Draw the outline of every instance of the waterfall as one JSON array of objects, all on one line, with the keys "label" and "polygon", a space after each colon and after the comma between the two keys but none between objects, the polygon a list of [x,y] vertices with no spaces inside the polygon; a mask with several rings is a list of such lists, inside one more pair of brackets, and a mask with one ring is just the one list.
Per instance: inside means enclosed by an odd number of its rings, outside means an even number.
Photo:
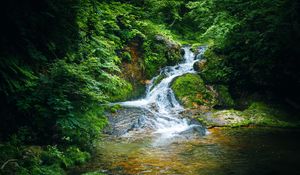
[{"label": "waterfall", "polygon": [[[195,58],[195,54],[191,51],[190,47],[187,46],[182,48],[184,51],[183,59],[182,62],[174,66],[167,66],[162,68],[159,75],[151,79],[150,83],[147,87],[146,96],[142,99],[117,103],[125,107],[135,107],[142,108],[148,111],[153,115],[150,116],[143,116],[143,122],[147,125],[153,129],[153,133],[159,134],[167,138],[175,136],[185,131],[197,126],[194,124],[189,124],[188,120],[181,117],[180,118],[180,114],[184,109],[176,99],[172,89],[170,87],[171,82],[177,77],[187,73],[195,73],[193,66],[197,59],[201,57],[205,51],[205,47],[198,48],[199,53]],[[159,83],[155,85],[154,83],[160,76],[164,77]]]}]

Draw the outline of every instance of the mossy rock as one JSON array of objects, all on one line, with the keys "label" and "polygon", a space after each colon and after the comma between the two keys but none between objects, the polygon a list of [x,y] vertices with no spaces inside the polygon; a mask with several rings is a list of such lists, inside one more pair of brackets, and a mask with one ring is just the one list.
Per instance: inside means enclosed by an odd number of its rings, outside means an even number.
[{"label": "mossy rock", "polygon": [[193,67],[195,71],[200,72],[202,72],[200,71],[205,69],[207,60],[206,59],[202,59],[194,63]]},{"label": "mossy rock", "polygon": [[252,102],[247,109],[243,111],[243,114],[250,120],[252,124],[261,126],[280,127],[299,127],[300,123],[299,119],[292,116],[286,112],[279,106],[275,106],[269,105],[263,102],[259,101],[260,102]]},{"label": "mossy rock", "polygon": [[203,57],[205,57],[203,59],[207,60],[204,67],[203,65],[201,69],[199,69],[199,74],[207,84],[227,84],[230,79],[231,69],[226,66],[224,62],[224,58],[222,56],[215,54],[215,52],[210,48],[206,50]]},{"label": "mossy rock", "polygon": [[250,106],[246,109],[241,111],[237,110],[215,110],[208,112],[204,114],[199,113],[196,118],[203,124],[208,128],[215,127],[237,127],[253,125],[254,126],[270,127],[291,128],[300,128],[300,123],[299,119],[295,119],[291,116],[276,106],[269,105],[263,102],[252,102]]},{"label": "mossy rock", "polygon": [[158,74],[160,69],[161,68],[167,65],[174,65],[180,61],[181,59],[180,49],[180,45],[172,40],[164,36],[160,35],[155,35],[152,39],[148,40],[143,43],[144,55],[144,65],[147,78],[150,78]]},{"label": "mossy rock", "polygon": [[88,172],[81,175],[106,175],[100,171],[96,171],[94,172]]},{"label": "mossy rock", "polygon": [[233,107],[235,104],[234,100],[232,99],[231,94],[230,94],[227,86],[223,85],[217,85],[215,86],[214,87],[215,91],[216,89],[217,94],[217,98],[218,102],[217,106],[222,107]]},{"label": "mossy rock", "polygon": [[165,78],[166,78],[166,75],[164,74],[159,74],[161,75],[157,76],[158,77],[154,79],[153,84],[153,85],[150,90],[151,90],[157,85]]},{"label": "mossy rock", "polygon": [[173,90],[177,99],[178,99],[181,104],[188,108],[197,108],[201,106],[207,106],[211,107],[215,105],[217,101],[213,92],[206,87],[204,82],[201,78],[201,77],[195,74],[186,74],[184,75],[179,77],[175,79],[172,83],[171,87]]}]

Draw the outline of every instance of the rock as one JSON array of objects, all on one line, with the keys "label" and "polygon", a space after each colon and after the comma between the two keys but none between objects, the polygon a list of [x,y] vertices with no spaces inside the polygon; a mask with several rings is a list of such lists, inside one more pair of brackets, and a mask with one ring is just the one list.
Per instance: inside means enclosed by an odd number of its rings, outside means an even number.
[{"label": "rock", "polygon": [[202,58],[202,54],[199,54],[204,52],[202,51],[204,51],[208,48],[205,46],[196,46],[198,47],[193,47],[191,48],[193,51],[195,55],[195,59],[201,59]]},{"label": "rock", "polygon": [[155,43],[156,47],[157,48],[161,50],[162,56],[165,56],[169,64],[175,64],[181,59],[180,55],[182,54],[181,47],[179,43],[177,43],[174,41],[161,35],[155,35],[155,39],[157,42]]},{"label": "rock", "polygon": [[180,49],[180,53],[182,57],[183,55],[184,57],[185,51],[184,49]]},{"label": "rock", "polygon": [[205,65],[206,67],[207,60],[206,59],[202,59],[194,63],[193,67],[195,71],[199,72],[204,69]]},{"label": "rock", "polygon": [[200,108],[201,106],[212,107],[216,104],[216,102],[215,93],[206,86],[204,82],[199,75],[193,74],[185,74],[177,78],[172,82],[171,87],[175,95],[178,100],[184,107],[189,108]]},{"label": "rock", "polygon": [[103,131],[106,133],[112,135],[120,136],[127,133],[127,132],[135,129],[144,127],[145,123],[145,116],[152,117],[154,117],[153,114],[144,109],[131,107],[124,108],[124,107],[114,112],[116,113],[107,113],[106,115],[109,121],[109,126]]},{"label": "rock", "polygon": [[172,48],[180,48],[180,45],[169,39],[161,35],[155,35],[155,40],[162,42],[165,44],[166,44],[166,45],[169,49]]},{"label": "rock", "polygon": [[151,80],[144,80],[144,82],[143,83],[147,85],[151,83]]},{"label": "rock", "polygon": [[193,138],[195,136],[204,136],[206,132],[205,128],[200,124],[198,125],[194,125],[188,129],[179,133],[180,136],[185,136],[187,138]]},{"label": "rock", "polygon": [[224,108],[229,107],[233,107],[235,104],[234,100],[232,99],[231,94],[230,94],[227,86],[223,85],[217,85],[215,86],[214,87],[215,91],[216,89],[218,103],[217,106],[220,107]]},{"label": "rock", "polygon": [[182,116],[191,119],[191,121],[195,121],[199,122],[204,125],[205,125],[206,128],[217,127],[233,126],[233,125],[237,124],[241,124],[245,119],[242,112],[233,110],[227,110],[213,111],[205,112],[201,110],[195,109],[190,109],[192,110],[187,110],[181,113]]},{"label": "rock", "polygon": [[235,124],[238,124],[245,120],[244,117],[242,117],[241,113],[237,112],[239,111],[229,110],[220,110],[222,111],[213,112],[209,112],[199,117],[205,120],[210,126],[231,126]]}]

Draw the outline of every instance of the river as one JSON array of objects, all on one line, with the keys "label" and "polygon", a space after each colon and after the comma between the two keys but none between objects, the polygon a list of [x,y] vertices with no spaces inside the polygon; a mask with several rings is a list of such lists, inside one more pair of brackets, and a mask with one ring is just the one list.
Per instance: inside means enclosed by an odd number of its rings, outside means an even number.
[{"label": "river", "polygon": [[[118,132],[118,134],[106,135],[98,144],[92,161],[85,165],[73,169],[69,174],[80,174],[86,172],[96,171],[111,174],[131,175],[136,174],[184,174],[188,175],[201,174],[221,175],[234,174],[300,174],[300,144],[296,138],[300,135],[300,131],[265,128],[236,128],[230,129],[222,128],[206,129],[200,123],[183,118],[180,114],[184,109],[178,102],[170,86],[171,82],[177,77],[187,73],[196,73],[193,68],[193,64],[200,59],[201,59],[206,47],[199,47],[196,56],[190,49],[190,47],[183,47],[184,53],[182,62],[174,66],[168,66],[162,69],[159,76],[153,78],[147,88],[145,97],[138,100],[117,103],[126,108],[137,108],[144,111],[137,114],[137,122],[125,132]],[[122,125],[116,122],[115,125]],[[158,78],[162,80],[157,82]]]}]

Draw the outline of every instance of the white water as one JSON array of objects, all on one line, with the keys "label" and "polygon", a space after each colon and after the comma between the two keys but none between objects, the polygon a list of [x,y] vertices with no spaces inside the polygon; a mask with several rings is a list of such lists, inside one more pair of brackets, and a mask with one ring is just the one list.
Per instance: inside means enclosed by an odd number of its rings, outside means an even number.
[{"label": "white water", "polygon": [[[174,66],[168,66],[162,69],[159,76],[155,77],[151,80],[149,85],[147,86],[146,97],[142,99],[131,101],[129,101],[118,103],[123,106],[144,108],[145,109],[152,113],[156,117],[149,118],[151,117],[144,116],[148,126],[149,127],[154,129],[154,133],[159,134],[164,138],[170,138],[177,135],[182,132],[187,130],[196,125],[189,125],[187,120],[179,117],[179,113],[183,111],[184,109],[179,103],[176,99],[174,94],[170,86],[171,82],[177,77],[187,73],[195,73],[193,68],[193,64],[198,61],[195,57],[194,53],[190,49],[190,47],[183,47],[184,51],[183,61],[179,64]],[[161,80],[160,84],[154,85],[155,80],[161,75],[164,75],[165,78]],[[204,52],[206,48],[202,48],[198,51],[200,52],[197,58],[201,58],[201,56]]]}]

